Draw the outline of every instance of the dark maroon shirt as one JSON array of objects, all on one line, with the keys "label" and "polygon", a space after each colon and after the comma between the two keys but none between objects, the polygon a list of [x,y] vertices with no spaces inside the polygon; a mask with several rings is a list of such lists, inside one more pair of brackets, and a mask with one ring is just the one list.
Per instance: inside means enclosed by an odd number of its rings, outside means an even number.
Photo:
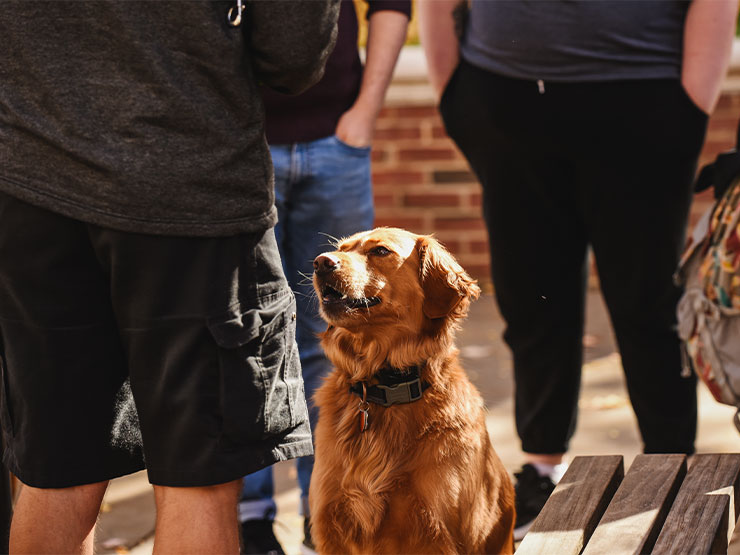
[{"label": "dark maroon shirt", "polygon": [[[359,94],[362,76],[362,66],[358,49],[358,24],[356,11],[352,0],[342,0],[338,23],[338,34],[335,48],[328,60],[323,78],[314,86],[300,95],[294,96],[279,93],[266,87],[262,88],[266,114],[266,132],[268,143],[277,145],[311,141],[333,135],[338,121],[342,114],[350,108]],[[411,16],[411,0],[368,0],[368,8],[367,17],[380,10],[393,10]]]}]

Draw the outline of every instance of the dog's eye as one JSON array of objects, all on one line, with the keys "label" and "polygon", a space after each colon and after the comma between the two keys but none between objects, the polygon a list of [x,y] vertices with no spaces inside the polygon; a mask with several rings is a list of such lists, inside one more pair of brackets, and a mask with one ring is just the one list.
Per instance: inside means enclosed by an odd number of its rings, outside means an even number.
[{"label": "dog's eye", "polygon": [[377,246],[370,250],[369,253],[370,254],[378,256],[386,256],[392,253],[391,252],[390,250],[383,246]]}]

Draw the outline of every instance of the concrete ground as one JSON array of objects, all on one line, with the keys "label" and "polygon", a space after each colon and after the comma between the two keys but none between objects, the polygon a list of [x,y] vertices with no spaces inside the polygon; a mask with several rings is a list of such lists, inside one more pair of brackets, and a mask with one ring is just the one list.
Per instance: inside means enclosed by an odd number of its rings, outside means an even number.
[{"label": "concrete ground", "polygon": [[[635,421],[626,393],[620,363],[601,296],[595,288],[588,293],[586,334],[584,338],[585,359],[578,426],[569,456],[601,454],[620,454],[624,456],[626,469],[641,449]],[[466,369],[472,381],[478,386],[489,408],[487,423],[494,447],[510,472],[517,470],[523,459],[514,427],[512,393],[513,389],[511,356],[501,338],[504,326],[492,296],[484,295],[472,306],[470,314],[457,339]],[[153,550],[154,506],[152,494],[144,473],[112,481],[101,516],[98,537],[98,552],[148,554]],[[734,409],[715,402],[704,387],[700,385],[699,394],[700,424],[697,445],[698,452],[740,452],[740,436],[732,423]],[[276,480],[278,512],[275,531],[289,555],[299,554],[302,538],[302,518],[298,515],[299,493],[296,485],[294,464],[287,462],[276,465]]]}]

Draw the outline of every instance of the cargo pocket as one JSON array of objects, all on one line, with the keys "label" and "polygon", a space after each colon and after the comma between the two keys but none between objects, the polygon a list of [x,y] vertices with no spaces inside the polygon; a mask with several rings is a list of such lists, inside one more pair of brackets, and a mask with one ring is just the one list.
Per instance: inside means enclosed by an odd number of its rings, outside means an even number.
[{"label": "cargo pocket", "polygon": [[300,365],[295,339],[295,300],[290,290],[259,299],[259,306],[252,308],[242,307],[227,317],[209,320],[208,327],[218,346],[221,386],[221,407],[224,438],[236,444],[284,434],[304,421],[306,411]]}]

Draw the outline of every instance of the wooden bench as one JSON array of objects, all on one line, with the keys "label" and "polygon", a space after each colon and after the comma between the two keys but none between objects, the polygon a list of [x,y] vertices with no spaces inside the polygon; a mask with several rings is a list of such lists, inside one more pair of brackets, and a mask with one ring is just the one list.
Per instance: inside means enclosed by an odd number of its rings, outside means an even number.
[{"label": "wooden bench", "polygon": [[554,491],[517,550],[518,554],[558,554],[677,553],[698,554],[727,552],[729,543],[740,554],[740,537],[730,539],[738,519],[740,484],[740,454],[702,454],[694,456],[688,468],[685,455],[638,455],[625,476],[623,456],[598,456],[576,457]]}]

